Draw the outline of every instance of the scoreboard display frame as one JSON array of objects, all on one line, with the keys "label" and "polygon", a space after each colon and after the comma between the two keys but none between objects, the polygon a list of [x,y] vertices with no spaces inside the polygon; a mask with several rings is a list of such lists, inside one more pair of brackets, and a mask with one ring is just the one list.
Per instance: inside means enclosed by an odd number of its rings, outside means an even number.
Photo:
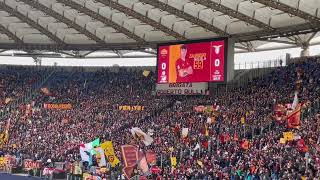
[{"label": "scoreboard display frame", "polygon": [[[219,38],[199,39],[195,40],[179,41],[172,42],[162,43],[157,44],[157,52],[156,71],[157,75],[156,82],[158,84],[178,83],[198,83],[202,82],[215,83],[219,84],[222,83],[226,83],[230,77],[228,77],[228,67],[232,64],[229,64],[228,55],[230,55],[230,38],[224,37],[219,37]],[[160,82],[160,78],[159,80],[160,75],[159,72],[160,74],[159,68],[162,68],[159,66],[161,66],[159,62],[160,61],[159,57],[161,56],[160,48],[164,46],[183,45],[188,45],[190,44],[201,43],[216,42],[219,41],[224,41],[224,56],[223,54],[224,60],[224,64],[223,71],[224,69],[223,76],[223,80],[215,81],[211,80],[203,81],[196,81],[176,82],[170,82],[168,78],[168,82]],[[207,75],[209,76],[213,75],[211,74]]]}]

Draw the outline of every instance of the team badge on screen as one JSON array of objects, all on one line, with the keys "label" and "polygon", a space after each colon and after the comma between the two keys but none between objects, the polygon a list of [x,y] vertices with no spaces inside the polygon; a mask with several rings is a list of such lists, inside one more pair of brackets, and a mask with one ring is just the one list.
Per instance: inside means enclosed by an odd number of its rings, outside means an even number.
[{"label": "team badge on screen", "polygon": [[220,49],[222,46],[223,45],[219,45],[217,46],[213,46],[214,50],[215,48],[215,53],[218,54],[220,53]]}]

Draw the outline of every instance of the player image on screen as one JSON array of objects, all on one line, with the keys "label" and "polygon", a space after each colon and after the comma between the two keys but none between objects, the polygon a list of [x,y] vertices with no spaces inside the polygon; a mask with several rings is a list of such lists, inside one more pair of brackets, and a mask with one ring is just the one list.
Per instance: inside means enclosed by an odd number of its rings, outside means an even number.
[{"label": "player image on screen", "polygon": [[176,62],[177,80],[175,81],[180,82],[188,82],[188,79],[191,78],[191,77],[193,73],[192,62],[187,57],[187,49],[186,45],[182,45],[180,48],[180,57]]}]

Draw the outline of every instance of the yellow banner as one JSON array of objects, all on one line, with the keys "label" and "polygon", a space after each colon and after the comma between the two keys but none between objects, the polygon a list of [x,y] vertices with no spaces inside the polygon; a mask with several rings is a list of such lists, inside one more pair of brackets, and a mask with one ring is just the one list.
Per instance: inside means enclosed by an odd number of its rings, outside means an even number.
[{"label": "yellow banner", "polygon": [[126,111],[143,111],[144,110],[144,106],[137,105],[135,106],[123,105],[125,106],[119,106],[119,110]]},{"label": "yellow banner", "polygon": [[205,125],[205,136],[209,136],[209,131],[207,125]]},{"label": "yellow banner", "polygon": [[115,167],[118,163],[119,165],[120,161],[116,156],[114,152],[114,147],[113,149],[112,141],[107,141],[105,142],[101,144],[100,143],[100,147],[104,150],[106,157],[107,155],[108,160],[112,167]]},{"label": "yellow banner", "polygon": [[177,163],[176,161],[176,157],[171,157],[171,165],[172,167],[176,167]]},{"label": "yellow banner", "polygon": [[281,144],[285,144],[286,142],[285,138],[280,138],[280,142]]},{"label": "yellow banner", "polygon": [[4,157],[0,157],[0,168],[7,166],[6,165],[6,158]]},{"label": "yellow banner", "polygon": [[287,141],[293,141],[294,137],[294,136],[293,132],[283,132],[283,138]]},{"label": "yellow banner", "polygon": [[74,173],[72,174],[78,175],[82,174],[82,170],[80,166],[79,165],[75,165],[74,168]]},{"label": "yellow banner", "polygon": [[245,124],[245,117],[241,117],[241,124]]},{"label": "yellow banner", "polygon": [[1,133],[0,136],[0,145],[3,145],[7,143],[9,139],[9,133],[7,132],[3,132],[5,133]]},{"label": "yellow banner", "polygon": [[91,177],[91,174],[87,173],[83,173],[83,180],[87,180],[91,179],[92,175]]}]

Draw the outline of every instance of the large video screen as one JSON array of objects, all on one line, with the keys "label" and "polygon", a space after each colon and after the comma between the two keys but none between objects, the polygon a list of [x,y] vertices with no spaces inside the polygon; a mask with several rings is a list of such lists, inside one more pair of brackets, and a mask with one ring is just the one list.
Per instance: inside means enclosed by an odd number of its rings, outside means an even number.
[{"label": "large video screen", "polygon": [[202,42],[191,42],[175,44],[163,44],[158,45],[158,60],[157,60],[158,78],[157,83],[181,83],[204,82],[224,82],[226,77],[225,73],[226,69],[227,49],[227,39],[220,39],[218,40],[206,40]]}]

